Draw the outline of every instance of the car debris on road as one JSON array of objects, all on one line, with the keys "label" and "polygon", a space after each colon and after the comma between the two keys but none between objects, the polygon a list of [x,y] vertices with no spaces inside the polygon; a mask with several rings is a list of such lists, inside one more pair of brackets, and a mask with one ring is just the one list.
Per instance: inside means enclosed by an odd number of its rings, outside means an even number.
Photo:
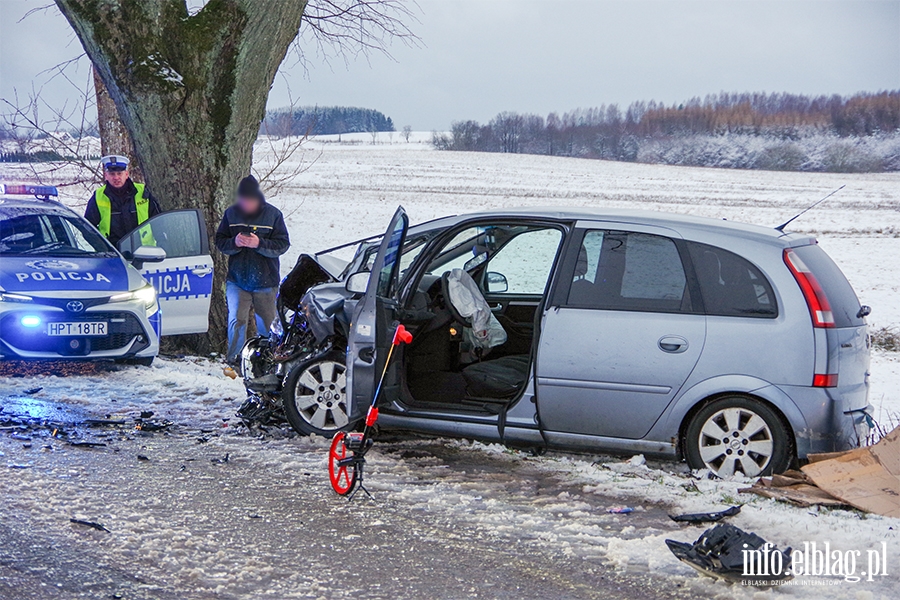
[{"label": "car debris on road", "polygon": [[717,522],[725,518],[739,514],[741,510],[741,506],[737,505],[721,511],[715,512],[676,515],[669,515],[670,519],[676,522],[697,523]]},{"label": "car debris on road", "polygon": [[[721,524],[705,531],[693,544],[666,539],[665,543],[676,557],[702,574],[707,576],[732,582],[746,582],[752,585],[771,586],[773,582],[790,579],[791,549],[781,551],[756,534],[746,532],[732,525]],[[765,547],[766,551],[762,555],[771,564],[761,565],[751,573],[745,573],[745,552],[759,551]],[[756,570],[766,575],[756,575]],[[777,564],[779,568],[770,568]]]}]

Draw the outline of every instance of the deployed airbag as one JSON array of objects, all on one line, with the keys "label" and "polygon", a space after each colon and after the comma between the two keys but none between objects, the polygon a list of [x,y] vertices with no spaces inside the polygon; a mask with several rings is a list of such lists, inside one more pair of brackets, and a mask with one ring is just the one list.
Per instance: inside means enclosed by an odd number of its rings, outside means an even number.
[{"label": "deployed airbag", "polygon": [[447,300],[462,317],[468,320],[471,327],[464,330],[464,337],[473,347],[485,350],[499,346],[507,341],[507,335],[502,326],[491,311],[490,307],[472,277],[462,269],[453,269],[447,276]]}]

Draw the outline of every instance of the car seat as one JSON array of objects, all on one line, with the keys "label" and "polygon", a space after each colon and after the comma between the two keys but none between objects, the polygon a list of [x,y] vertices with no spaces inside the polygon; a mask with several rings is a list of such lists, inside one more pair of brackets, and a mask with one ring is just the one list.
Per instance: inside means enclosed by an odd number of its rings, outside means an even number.
[{"label": "car seat", "polygon": [[573,281],[570,290],[568,300],[570,304],[577,305],[590,305],[595,300],[596,292],[594,284],[586,278],[589,266],[588,261],[588,256],[586,248],[582,245],[575,266]]},{"label": "car seat", "polygon": [[[446,303],[454,318],[465,325],[472,333],[469,341],[483,352],[507,342],[507,335],[501,324],[497,320],[474,280],[463,269],[455,269],[443,275],[442,282]],[[526,355],[513,355],[490,360],[480,360],[464,368],[462,373],[466,383],[466,393],[473,398],[506,399],[515,395],[527,380],[531,359]]]}]

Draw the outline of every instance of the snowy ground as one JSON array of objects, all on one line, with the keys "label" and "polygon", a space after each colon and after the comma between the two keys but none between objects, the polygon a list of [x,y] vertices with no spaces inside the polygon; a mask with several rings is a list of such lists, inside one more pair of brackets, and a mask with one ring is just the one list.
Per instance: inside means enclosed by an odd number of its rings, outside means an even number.
[{"label": "snowy ground", "polygon": [[[31,530],[40,530],[44,543],[77,548],[99,564],[111,565],[105,574],[134,597],[337,597],[354,591],[365,597],[462,596],[512,597],[669,596],[760,599],[781,597],[894,598],[900,591],[900,521],[842,511],[800,509],[736,492],[747,483],[695,479],[680,465],[619,458],[554,455],[537,458],[471,442],[397,439],[382,443],[372,455],[372,488],[379,500],[377,509],[360,502],[348,508],[328,493],[323,467],[324,441],[271,436],[258,439],[235,428],[229,419],[243,393],[240,383],[221,377],[220,365],[201,359],[161,359],[150,369],[124,368],[70,377],[0,377],[0,402],[7,412],[43,414],[57,405],[76,414],[133,416],[146,409],[179,424],[170,434],[135,434],[127,427],[111,428],[108,448],[92,450],[70,447],[40,431],[31,446],[6,435],[0,438],[0,464],[30,468],[7,470],[0,492],[5,524],[0,540],[0,598],[14,583],[47,582],[47,577],[7,558]],[[304,160],[311,166],[271,200],[286,213],[294,245],[282,266],[286,273],[298,255],[380,232],[398,203],[416,220],[503,206],[542,205],[648,208],[775,225],[842,184],[846,189],[793,224],[795,229],[815,233],[873,311],[870,321],[876,327],[900,326],[900,174],[846,175],[698,169],[545,157],[432,152],[423,133],[407,144],[398,134],[374,144],[362,133],[354,140],[318,139],[307,144]],[[783,546],[828,541],[843,550],[868,550],[886,540],[891,561],[888,578],[837,586],[789,587],[763,592],[702,580],[671,556],[663,539],[695,540],[703,528],[675,525],[664,513],[715,510],[734,503],[747,503],[733,523]],[[873,356],[871,401],[881,422],[900,422],[900,354],[877,352]],[[346,549],[358,546],[378,565],[404,567],[370,585],[360,585],[361,558],[347,558]],[[113,531],[108,537],[67,524],[69,516],[101,521]],[[425,561],[432,586],[402,580]],[[74,580],[64,592],[24,597],[73,597],[88,584]],[[620,504],[638,508],[632,515],[609,515],[606,508]],[[66,189],[65,202],[83,206],[84,191]],[[445,570],[447,561],[459,561],[458,580]],[[422,555],[418,563],[403,551],[404,543]],[[234,458],[227,464],[208,463],[227,452]],[[511,578],[523,578],[520,590],[503,586]],[[1,171],[11,180],[16,167],[2,164]],[[147,464],[134,462],[137,452],[152,458]],[[492,570],[488,575],[476,567],[481,560]],[[247,533],[254,526],[261,530],[258,540]],[[303,529],[294,519],[317,525]],[[80,430],[92,440],[100,433]],[[369,552],[381,542],[384,553]]]}]

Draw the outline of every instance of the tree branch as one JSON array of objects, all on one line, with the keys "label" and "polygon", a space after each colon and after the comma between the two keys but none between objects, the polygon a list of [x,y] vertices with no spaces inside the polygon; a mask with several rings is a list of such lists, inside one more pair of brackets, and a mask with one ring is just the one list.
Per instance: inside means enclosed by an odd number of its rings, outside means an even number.
[{"label": "tree branch", "polygon": [[340,56],[348,63],[351,57],[368,56],[372,51],[380,52],[392,58],[388,48],[392,40],[398,39],[410,46],[419,46],[421,41],[406,23],[410,21],[418,22],[416,14],[420,10],[415,0],[310,0],[303,15],[303,26],[293,48],[301,62],[305,62],[303,51],[303,42],[314,42],[318,54],[327,62],[332,58]]}]

